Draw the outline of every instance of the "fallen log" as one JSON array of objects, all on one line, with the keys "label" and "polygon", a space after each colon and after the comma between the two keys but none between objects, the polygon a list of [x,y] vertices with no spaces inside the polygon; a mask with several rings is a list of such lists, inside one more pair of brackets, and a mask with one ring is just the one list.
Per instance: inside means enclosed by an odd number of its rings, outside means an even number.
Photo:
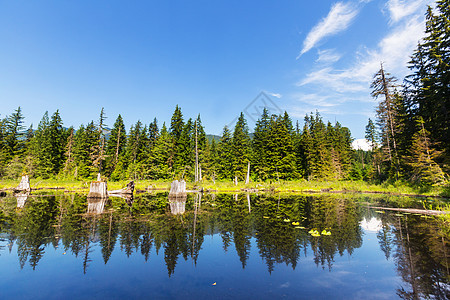
[{"label": "fallen log", "polygon": [[135,184],[134,181],[132,181],[128,183],[126,187],[118,190],[108,191],[108,195],[113,196],[123,195],[124,196],[128,195],[132,195],[134,191]]}]

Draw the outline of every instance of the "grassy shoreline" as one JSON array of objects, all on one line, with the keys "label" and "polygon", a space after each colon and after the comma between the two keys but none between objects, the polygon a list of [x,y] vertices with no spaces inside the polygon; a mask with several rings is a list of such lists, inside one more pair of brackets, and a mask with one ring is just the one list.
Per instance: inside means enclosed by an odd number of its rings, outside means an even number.
[{"label": "grassy shoreline", "polygon": [[[196,184],[192,182],[187,183],[187,190],[198,190],[202,188],[205,190],[217,192],[241,192],[246,190],[257,191],[264,191],[290,193],[342,193],[346,192],[365,193],[379,193],[395,195],[428,196],[450,198],[450,186],[444,186],[424,187],[408,185],[402,182],[390,183],[385,183],[378,185],[360,181],[316,181],[296,180],[298,181],[262,182],[252,182],[248,184],[240,183],[236,186],[231,181],[216,181],[216,183],[207,181]],[[46,189],[63,189],[67,191],[89,192],[90,181],[63,180],[47,179],[30,179],[31,189],[45,190]],[[170,182],[166,181],[140,180],[135,182],[137,190],[170,190]],[[18,186],[19,180],[0,180],[0,190],[10,190]],[[123,188],[129,181],[118,181],[116,182],[108,182],[108,189],[112,190]]]}]

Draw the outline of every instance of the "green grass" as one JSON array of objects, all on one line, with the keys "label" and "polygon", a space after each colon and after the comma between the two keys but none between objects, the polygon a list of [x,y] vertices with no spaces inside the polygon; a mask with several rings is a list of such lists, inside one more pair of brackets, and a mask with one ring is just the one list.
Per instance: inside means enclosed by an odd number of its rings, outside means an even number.
[{"label": "green grass", "polygon": [[[216,181],[216,183],[207,181],[196,184],[192,182],[187,182],[187,189],[191,190],[202,188],[219,192],[234,192],[246,189],[270,190],[280,192],[291,192],[302,193],[310,191],[317,192],[323,192],[323,190],[331,189],[333,191],[364,192],[377,192],[393,194],[405,194],[435,196],[450,197],[450,190],[449,186],[424,187],[417,186],[413,186],[403,182],[385,183],[378,185],[369,183],[362,181],[315,181],[297,180],[295,181],[252,182],[246,185],[242,181],[236,186],[232,181]],[[63,188],[67,190],[82,191],[89,191],[90,181],[63,180],[49,179],[35,179],[31,178],[30,182],[32,189],[59,188]],[[136,189],[143,190],[151,189],[166,190],[170,190],[170,181],[163,181],[137,180],[135,184]],[[19,182],[19,180],[0,180],[0,189],[8,189],[16,187]],[[113,190],[125,187],[128,181],[108,182],[108,189]]]}]

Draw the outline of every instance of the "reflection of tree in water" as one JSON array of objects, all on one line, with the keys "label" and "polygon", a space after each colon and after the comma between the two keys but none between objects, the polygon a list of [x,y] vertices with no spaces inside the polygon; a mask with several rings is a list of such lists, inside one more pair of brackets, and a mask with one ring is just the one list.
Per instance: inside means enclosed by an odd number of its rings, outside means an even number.
[{"label": "reflection of tree in water", "polygon": [[117,224],[117,217],[111,212],[106,214],[103,214],[99,220],[98,227],[99,236],[101,249],[103,258],[105,264],[107,263],[114,249],[119,232]]},{"label": "reflection of tree in water", "polygon": [[449,275],[447,256],[449,249],[447,238],[440,229],[435,221],[429,220],[425,221],[419,216],[404,215],[403,217],[391,217],[392,223],[392,231],[394,239],[390,247],[394,249],[394,258],[398,272],[406,286],[401,286],[396,293],[403,299],[411,299],[428,298],[432,296],[437,299],[446,299],[450,298],[450,290],[448,285]]},{"label": "reflection of tree in water", "polygon": [[[295,269],[299,259],[302,248],[306,257],[308,245],[312,249],[315,263],[323,267],[327,266],[331,269],[336,251],[342,256],[345,250],[351,255],[354,249],[360,247],[362,243],[361,232],[359,225],[359,216],[354,202],[326,196],[317,197],[293,196],[277,199],[270,197],[266,198],[261,196],[256,202],[254,209],[256,220],[257,242],[261,257],[267,262],[269,272],[273,271],[274,263],[284,263],[289,264]],[[314,228],[320,232],[325,229],[332,232],[332,236],[313,237],[306,232]],[[306,229],[296,228],[290,222],[297,222]]]},{"label": "reflection of tree in water", "polygon": [[[162,248],[169,276],[173,274],[180,257],[196,263],[206,234],[220,234],[225,252],[233,243],[243,267],[247,264],[250,252],[251,238],[255,239],[259,254],[267,265],[268,271],[272,272],[277,264],[284,263],[295,269],[302,255],[313,254],[315,263],[325,268],[331,268],[336,254],[342,255],[346,252],[351,255],[362,243],[360,223],[364,210],[351,199],[332,195],[312,197],[306,196],[284,196],[250,195],[251,211],[250,213],[246,194],[237,195],[237,201],[233,195],[219,194],[214,199],[207,195],[201,200],[191,195],[187,197],[185,214],[171,215],[167,194],[157,195],[138,195],[130,208],[123,199],[116,198],[106,205],[103,214],[86,214],[88,208],[85,194],[53,197],[32,197],[23,209],[17,210],[15,201],[3,201],[0,207],[0,233],[17,244],[19,260],[21,268],[28,261],[35,269],[50,244],[56,248],[61,242],[65,250],[81,258],[84,271],[88,268],[91,253],[97,245],[101,250],[105,265],[119,242],[121,250],[129,256],[139,253],[148,261],[152,248],[158,253]],[[438,298],[450,297],[447,284],[449,280],[446,256],[449,252],[447,238],[436,226],[436,222],[416,216],[400,217],[387,213],[376,216],[381,219],[382,228],[377,234],[380,246],[387,259],[393,258],[404,281],[398,292],[401,297],[411,299],[434,295]],[[313,237],[306,232],[312,228],[331,231],[331,236]],[[292,222],[297,222],[306,229],[295,228]]]},{"label": "reflection of tree in water", "polygon": [[51,239],[54,235],[54,229],[53,225],[56,215],[56,201],[54,196],[50,196],[46,197],[40,197],[30,198],[28,204],[19,212],[15,215],[13,217],[11,230],[17,238],[17,245],[20,267],[23,268],[28,259],[31,268],[35,269],[45,252],[46,245],[51,244]]}]

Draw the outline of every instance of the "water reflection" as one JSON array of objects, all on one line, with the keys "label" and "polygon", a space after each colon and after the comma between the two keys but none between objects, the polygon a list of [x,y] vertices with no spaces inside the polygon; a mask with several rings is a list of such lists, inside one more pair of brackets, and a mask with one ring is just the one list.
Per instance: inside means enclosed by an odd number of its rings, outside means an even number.
[{"label": "water reflection", "polygon": [[[388,213],[379,214],[370,209],[360,206],[355,199],[335,196],[277,196],[241,194],[188,195],[182,198],[169,198],[167,194],[138,194],[131,205],[116,196],[108,199],[87,199],[85,195],[76,194],[30,198],[27,205],[18,211],[3,201],[0,211],[2,219],[0,234],[9,244],[17,246],[17,254],[21,269],[27,263],[35,270],[49,247],[62,247],[64,251],[81,259],[80,266],[84,272],[89,272],[89,265],[94,263],[92,252],[99,248],[105,265],[109,263],[112,253],[123,253],[128,257],[141,254],[148,261],[152,255],[162,255],[169,277],[174,273],[180,260],[192,260],[195,265],[200,258],[206,235],[213,234],[219,238],[224,252],[234,248],[242,268],[246,269],[253,247],[261,258],[268,272],[272,274],[279,264],[284,264],[295,270],[300,263],[307,263],[310,258],[318,267],[329,271],[333,270],[336,258],[345,255],[350,257],[363,244],[363,235],[372,232],[377,238],[379,247],[388,261],[394,263],[402,282],[397,292],[399,296],[406,299],[433,296],[437,298],[449,297],[449,276],[447,256],[449,252],[447,236],[435,219],[412,215]],[[311,229],[331,234],[314,236],[309,233]]]},{"label": "water reflection", "polygon": [[88,204],[87,213],[90,214],[99,214],[103,213],[106,202],[107,204],[108,199],[107,197],[105,198],[94,198],[88,197],[87,200]]},{"label": "water reflection", "polygon": [[180,197],[182,198],[169,199],[169,204],[171,213],[174,215],[180,214],[184,214],[185,213],[185,209],[187,197]]},{"label": "water reflection", "polygon": [[29,196],[29,193],[16,193],[14,195],[17,200],[17,208],[23,208]]},{"label": "water reflection", "polygon": [[375,217],[372,217],[369,219],[365,217],[360,223],[360,225],[365,231],[372,232],[377,232],[381,230],[383,228],[381,220]]}]

